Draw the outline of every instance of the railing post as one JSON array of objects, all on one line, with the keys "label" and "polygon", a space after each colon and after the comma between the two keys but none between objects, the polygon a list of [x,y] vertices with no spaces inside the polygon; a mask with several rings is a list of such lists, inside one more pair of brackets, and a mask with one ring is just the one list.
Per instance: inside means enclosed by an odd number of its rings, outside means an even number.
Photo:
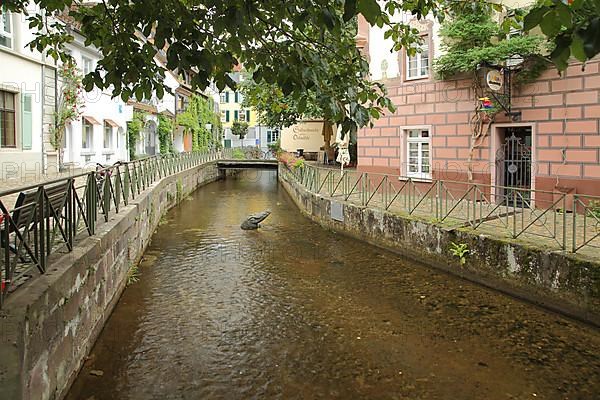
[{"label": "railing post", "polygon": [[437,180],[436,183],[436,219],[441,221],[442,217],[442,211],[441,206],[442,208],[441,197],[441,187],[442,185],[441,180]]},{"label": "railing post", "polygon": [[513,238],[517,237],[516,236],[517,226],[517,216],[516,212],[517,204],[517,198],[514,191],[513,192]]},{"label": "railing post", "polygon": [[86,186],[87,187],[86,194],[86,210],[88,226],[88,230],[91,235],[95,234],[95,225],[97,213],[97,206],[96,202],[97,194],[97,185],[95,176],[95,172],[91,172],[88,174]]},{"label": "railing post", "polygon": [[[562,248],[563,251],[566,251],[567,244],[566,233],[567,229],[566,226],[567,217],[566,216],[566,206],[567,202],[566,193],[563,193],[563,203],[562,212],[563,216],[562,220],[563,230],[562,228],[563,233]],[[556,214],[556,212],[553,213]]]},{"label": "railing post", "polygon": [[[577,194],[573,194],[573,209],[572,213],[573,217],[572,222],[572,251],[574,254],[577,250],[577,210],[578,198]],[[586,211],[584,207],[584,209],[584,214]]]},{"label": "railing post", "polygon": [[105,175],[103,185],[102,184],[103,188],[102,196],[103,206],[104,216],[105,222],[108,222],[109,218],[110,202],[110,175],[106,174]]},{"label": "railing post", "polygon": [[124,169],[125,167],[124,188],[124,204],[128,206],[130,191],[131,180],[130,179],[129,164],[125,164]]},{"label": "railing post", "polygon": [[45,208],[44,195],[44,190],[42,185],[38,189],[38,207],[37,214],[35,217],[35,223],[39,225],[39,243],[40,247],[39,258],[39,267],[41,272],[45,272],[47,259],[46,254],[47,249],[46,248],[47,239],[46,236],[50,232],[46,232]]}]

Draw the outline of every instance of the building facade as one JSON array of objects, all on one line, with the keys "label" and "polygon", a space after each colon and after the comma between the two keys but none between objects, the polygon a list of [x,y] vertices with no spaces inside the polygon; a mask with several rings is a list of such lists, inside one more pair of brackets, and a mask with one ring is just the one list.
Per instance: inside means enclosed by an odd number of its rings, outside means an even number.
[{"label": "building facade", "polygon": [[26,16],[2,11],[0,19],[0,179],[36,179],[44,174],[56,172],[58,167],[54,149],[49,142],[49,128],[55,108],[57,72],[54,61],[35,51],[30,50],[26,45],[34,38],[28,27]]},{"label": "building facade", "polygon": [[555,69],[548,69],[534,82],[519,88],[512,87],[510,117],[500,112],[491,124],[487,135],[480,138],[472,148],[472,122],[476,105],[481,101],[473,87],[473,80],[466,77],[440,81],[434,78],[431,61],[440,54],[438,24],[431,22],[413,22],[413,26],[418,29],[424,39],[421,53],[410,57],[404,50],[390,53],[391,43],[383,37],[383,31],[376,27],[368,27],[362,20],[360,33],[365,53],[369,57],[371,78],[384,83],[397,109],[376,121],[374,127],[360,130],[358,136],[358,168],[363,171],[388,173],[421,180],[442,179],[452,181],[469,181],[495,186],[517,186],[524,189],[600,195],[600,60],[592,60],[583,68],[582,64],[573,61],[561,77]]},{"label": "building facade", "polygon": [[[260,124],[258,120],[258,115],[254,109],[242,106],[243,100],[243,93],[227,88],[219,93],[219,108],[224,131],[224,147],[232,147],[255,146],[259,147],[264,151],[268,151],[268,145],[276,142],[279,138],[280,130],[277,128],[268,127]],[[242,141],[238,136],[232,134],[231,127],[234,121],[244,122],[248,123],[248,133]],[[239,70],[231,74],[232,78],[238,83],[244,78]]]}]

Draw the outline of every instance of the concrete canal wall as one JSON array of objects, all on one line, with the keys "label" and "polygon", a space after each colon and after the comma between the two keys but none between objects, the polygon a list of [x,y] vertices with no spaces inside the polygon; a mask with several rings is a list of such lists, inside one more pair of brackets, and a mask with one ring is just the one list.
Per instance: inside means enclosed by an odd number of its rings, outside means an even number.
[{"label": "concrete canal wall", "polygon": [[184,171],[159,180],[138,196],[116,214],[112,214],[108,223],[98,225],[96,236],[81,238],[76,244],[74,251],[57,256],[50,260],[48,273],[32,280],[9,297],[0,314],[0,399],[15,400],[24,399],[38,400],[61,399],[69,388],[125,287],[130,267],[139,261],[162,215],[181,199],[201,186],[224,176],[213,162]]},{"label": "concrete canal wall", "polygon": [[[499,240],[459,229],[451,229],[431,223],[377,209],[364,207],[310,192],[282,171],[280,166],[279,180],[301,211],[310,218],[327,228],[402,254],[415,260],[473,281],[595,325],[600,327],[600,265],[580,259],[575,255],[532,248],[518,242]],[[461,265],[458,258],[452,256],[449,250],[452,242],[467,244],[469,251],[465,265]]]}]

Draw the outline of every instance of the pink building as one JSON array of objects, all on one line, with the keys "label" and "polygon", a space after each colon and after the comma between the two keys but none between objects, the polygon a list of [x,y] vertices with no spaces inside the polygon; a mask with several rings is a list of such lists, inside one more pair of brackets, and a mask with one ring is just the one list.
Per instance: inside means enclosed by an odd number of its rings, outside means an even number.
[{"label": "pink building", "polygon": [[583,71],[581,63],[573,63],[561,77],[556,70],[547,70],[538,80],[512,93],[512,111],[521,114],[514,120],[500,112],[490,127],[489,134],[476,146],[470,163],[471,134],[470,121],[478,100],[471,79],[460,79],[440,81],[434,79],[430,61],[440,52],[435,37],[438,28],[432,23],[416,23],[425,40],[425,51],[409,58],[404,51],[391,53],[380,29],[360,24],[360,45],[369,56],[372,78],[384,82],[397,109],[394,114],[385,116],[375,122],[374,128],[361,129],[358,135],[358,169],[363,171],[393,174],[422,180],[441,179],[455,181],[468,181],[470,165],[473,182],[502,186],[511,186],[551,191],[559,191],[600,196],[600,59],[589,62]]}]

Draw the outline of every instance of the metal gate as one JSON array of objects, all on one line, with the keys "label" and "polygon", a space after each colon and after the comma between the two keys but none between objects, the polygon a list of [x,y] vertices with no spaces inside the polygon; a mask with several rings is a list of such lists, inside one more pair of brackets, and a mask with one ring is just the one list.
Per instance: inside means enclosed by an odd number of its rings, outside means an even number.
[{"label": "metal gate", "polygon": [[499,185],[503,188],[498,192],[503,197],[499,200],[509,206],[526,207],[530,207],[531,199],[531,128],[506,128],[505,140],[501,148],[497,150],[496,158],[496,162],[498,173],[498,178]]}]

